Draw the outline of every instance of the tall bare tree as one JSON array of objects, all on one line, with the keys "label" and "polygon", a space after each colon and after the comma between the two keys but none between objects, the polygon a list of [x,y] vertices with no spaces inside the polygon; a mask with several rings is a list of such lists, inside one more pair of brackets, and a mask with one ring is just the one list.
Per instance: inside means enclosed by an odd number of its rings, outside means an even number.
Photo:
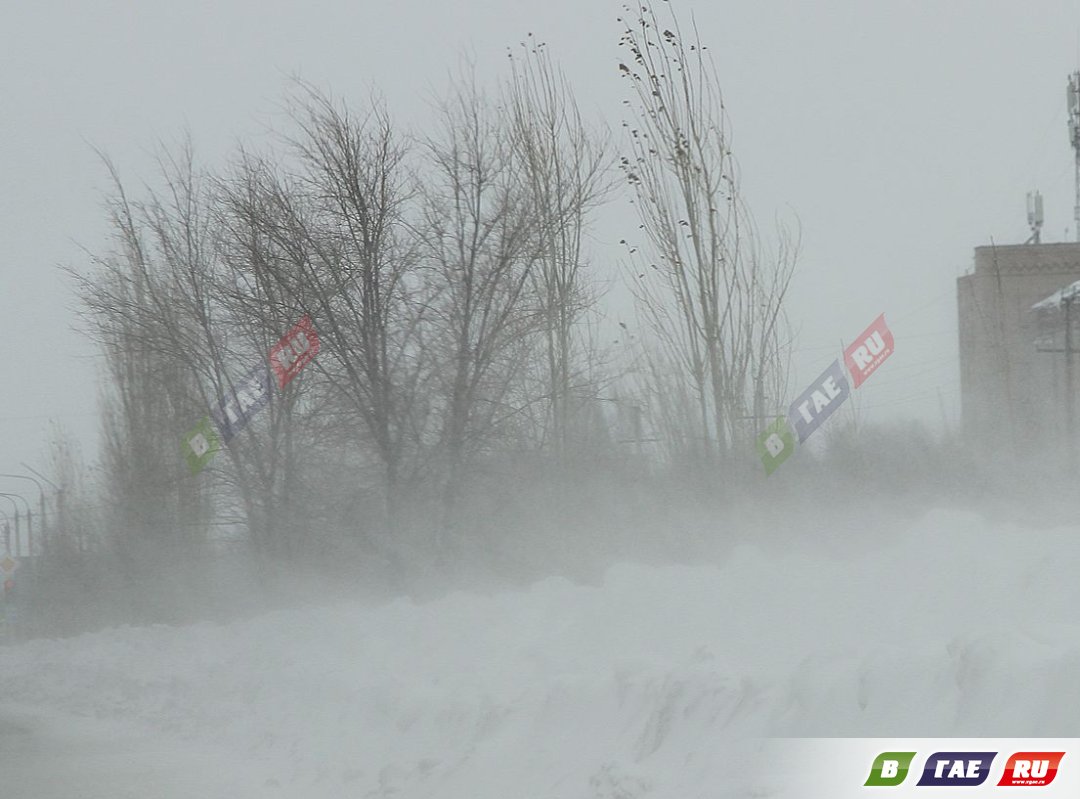
[{"label": "tall bare tree", "polygon": [[[188,475],[180,452],[180,436],[223,398],[231,396],[241,375],[266,366],[268,348],[292,323],[264,297],[245,304],[236,301],[245,272],[232,241],[228,215],[221,212],[217,184],[196,167],[190,144],[161,159],[160,189],[139,202],[129,201],[113,169],[117,198],[113,215],[120,252],[101,262],[104,268],[82,278],[83,300],[109,356],[111,371],[106,391],[106,451],[110,472],[121,476],[131,469],[135,481],[153,480],[159,487],[132,485],[118,491],[125,498],[145,497],[156,513],[173,506],[160,501],[161,491],[175,491],[184,498],[171,525],[183,534],[170,534],[170,541],[205,535],[211,494],[230,504],[238,500],[250,542],[260,554],[286,556],[296,554],[295,528],[282,514],[296,505],[296,490],[289,482],[296,465],[294,439],[298,437],[294,387],[274,401],[257,422],[238,435],[209,469],[215,480]],[[152,424],[153,443],[129,441],[148,408],[156,408]],[[162,461],[158,474],[140,459],[151,456]]]},{"label": "tall bare tree", "polygon": [[748,416],[761,415],[767,403],[780,403],[775,392],[784,379],[785,358],[784,301],[793,271],[795,250],[787,239],[776,256],[766,258],[741,194],[717,72],[695,30],[686,36],[671,9],[662,21],[647,0],[637,7],[625,6],[624,29],[620,44],[628,53],[618,68],[631,87],[633,119],[628,125],[630,154],[619,161],[634,194],[649,257],[647,266],[635,269],[634,288],[644,316],[666,354],[689,382],[699,411],[696,436],[706,452],[725,456],[748,438],[754,427],[744,424]]},{"label": "tall bare tree", "polygon": [[537,219],[530,204],[533,195],[515,150],[512,128],[467,75],[441,104],[439,132],[426,141],[427,162],[422,233],[425,258],[431,277],[441,368],[440,374],[443,418],[440,443],[446,466],[444,501],[446,527],[453,528],[470,456],[491,444],[501,424],[521,411],[510,402],[515,373],[523,367],[520,345],[540,328],[541,313],[527,287],[538,259]]},{"label": "tall bare tree", "polygon": [[[192,317],[184,311],[195,301],[176,273],[169,270],[181,257],[196,259],[206,241],[204,219],[192,194],[175,184],[169,201],[183,213],[182,236],[162,241],[164,200],[136,203],[129,199],[115,169],[106,161],[116,189],[109,208],[115,246],[111,254],[95,259],[97,269],[76,276],[89,332],[100,342],[104,357],[102,456],[108,512],[107,527],[116,562],[131,587],[160,573],[159,557],[168,552],[174,574],[180,574],[205,544],[210,497],[199,482],[190,480],[179,452],[180,425],[192,423],[206,411],[200,373],[191,369],[200,348]],[[191,163],[183,159],[173,164],[182,173]]]},{"label": "tall bare tree", "polygon": [[[291,314],[309,313],[324,344],[316,366],[328,386],[334,402],[356,418],[380,467],[387,518],[392,529],[406,484],[416,470],[423,415],[415,404],[427,365],[418,337],[423,308],[411,300],[418,281],[412,235],[404,212],[411,193],[405,167],[407,149],[380,103],[359,117],[313,88],[301,85],[292,107],[292,118],[300,132],[287,140],[294,168],[279,168],[271,161],[245,155],[225,189],[231,217],[236,221],[235,242],[250,241],[245,278],[256,295],[288,308]],[[354,426],[343,424],[338,431],[350,431]]]},{"label": "tall bare tree", "polygon": [[585,125],[571,86],[551,58],[548,48],[530,35],[529,40],[510,53],[511,75],[505,90],[505,105],[509,109],[510,143],[536,226],[537,257],[530,281],[542,316],[546,391],[551,423],[550,439],[558,456],[564,456],[571,433],[572,414],[590,383],[582,377],[585,364],[581,363],[588,340],[581,329],[584,317],[596,307],[599,283],[589,275],[583,241],[591,213],[601,204],[609,188],[607,138],[592,131]]}]

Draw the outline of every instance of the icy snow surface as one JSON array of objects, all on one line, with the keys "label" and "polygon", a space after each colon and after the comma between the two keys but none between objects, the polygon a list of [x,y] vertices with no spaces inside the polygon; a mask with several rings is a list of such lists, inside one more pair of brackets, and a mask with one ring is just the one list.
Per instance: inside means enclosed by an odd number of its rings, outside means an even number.
[{"label": "icy snow surface", "polygon": [[133,770],[167,750],[178,760],[171,773],[161,761],[140,778],[164,784],[191,758],[222,797],[252,796],[507,799],[530,797],[600,798],[737,796],[766,790],[731,765],[771,736],[1080,736],[1080,625],[1080,537],[1078,528],[1024,529],[958,512],[935,511],[890,539],[886,547],[826,555],[809,540],[779,550],[741,546],[717,566],[612,567],[599,587],[553,579],[493,597],[458,593],[423,605],[403,600],[377,607],[354,604],[273,613],[237,624],[117,629],[66,640],[32,642],[0,649],[0,766],[33,781],[33,735],[24,735],[20,758],[3,725],[40,725],[39,750],[64,739],[115,740],[130,756],[130,769],[114,768],[115,797],[139,780]]}]

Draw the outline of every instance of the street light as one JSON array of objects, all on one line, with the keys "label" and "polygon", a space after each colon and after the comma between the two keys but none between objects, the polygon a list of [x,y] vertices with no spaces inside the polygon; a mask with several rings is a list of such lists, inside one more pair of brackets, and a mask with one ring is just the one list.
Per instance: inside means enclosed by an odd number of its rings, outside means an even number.
[{"label": "street light", "polygon": [[[53,488],[56,492],[56,497],[55,510],[56,520],[54,525],[56,535],[62,534],[61,526],[64,520],[64,514],[63,510],[64,500],[64,488],[59,486],[46,476],[32,467],[28,464],[24,462],[20,462],[21,466]],[[44,496],[42,492],[41,496],[42,512],[42,529],[44,532],[46,527],[44,517],[45,507]],[[41,492],[41,488],[39,483],[39,492]]]},{"label": "street light", "polygon": [[14,556],[18,556],[19,538],[19,518],[20,512],[17,504],[12,497],[5,495],[0,495],[3,496],[11,502],[13,506],[15,515],[15,542],[16,546],[13,552],[10,548],[10,541],[8,552]]},{"label": "street light", "polygon": [[27,509],[26,518],[27,516],[27,535],[28,555],[33,556],[32,529],[32,509],[29,502],[22,495],[14,493],[0,492],[0,496],[7,497],[12,500],[16,510],[16,547],[18,550],[20,543],[18,531],[18,507],[12,498],[17,498],[23,501]]},{"label": "street light", "polygon": [[43,489],[41,483],[35,478],[23,475],[6,474],[0,473],[0,478],[7,478],[28,480],[34,483],[37,487],[39,492],[40,512],[40,526],[43,532],[46,527],[46,521],[45,498]]},{"label": "street light", "polygon": [[0,511],[0,516],[2,516],[4,520],[4,551],[9,555],[11,554],[10,525],[10,518],[4,511]]},{"label": "street light", "polygon": [[20,465],[50,485],[55,490],[58,492],[64,491],[61,487],[55,484],[53,481],[24,462],[20,462]]}]

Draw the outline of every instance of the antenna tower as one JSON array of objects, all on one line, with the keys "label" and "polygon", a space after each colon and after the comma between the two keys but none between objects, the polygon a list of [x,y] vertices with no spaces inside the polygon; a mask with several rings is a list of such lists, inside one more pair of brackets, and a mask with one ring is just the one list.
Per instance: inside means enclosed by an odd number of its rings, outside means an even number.
[{"label": "antenna tower", "polygon": [[1070,143],[1074,150],[1075,164],[1075,185],[1076,197],[1074,207],[1074,225],[1076,240],[1080,243],[1080,70],[1070,75],[1067,91],[1068,120]]},{"label": "antenna tower", "polygon": [[1041,193],[1037,191],[1027,193],[1027,219],[1031,234],[1025,244],[1039,244],[1041,240],[1041,229],[1044,222],[1043,203]]}]

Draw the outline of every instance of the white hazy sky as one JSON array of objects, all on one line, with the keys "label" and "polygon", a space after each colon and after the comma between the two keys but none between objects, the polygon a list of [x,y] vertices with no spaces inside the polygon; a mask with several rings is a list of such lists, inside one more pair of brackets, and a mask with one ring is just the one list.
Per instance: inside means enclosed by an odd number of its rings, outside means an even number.
[{"label": "white hazy sky", "polygon": [[[693,15],[720,68],[747,195],[764,231],[776,215],[801,220],[804,250],[789,313],[800,331],[793,396],[837,355],[840,340],[849,341],[883,310],[895,331],[897,353],[854,397],[872,420],[914,416],[939,425],[943,414],[955,422],[958,397],[954,279],[968,268],[976,244],[1021,242],[1026,236],[1025,191],[1040,188],[1046,203],[1045,241],[1061,240],[1072,223],[1072,159],[1065,128],[1065,77],[1077,67],[1080,8],[1075,0],[1016,2],[913,0],[868,3],[863,0],[678,0],[682,17]],[[506,49],[531,33],[549,44],[578,90],[584,109],[619,130],[624,89],[617,76],[620,3],[606,0],[463,0],[459,2],[332,0],[298,3],[270,0],[41,2],[0,4],[0,270],[0,335],[7,356],[0,391],[0,472],[15,470],[20,459],[41,465],[47,422],[58,419],[80,438],[92,460],[96,426],[95,352],[77,332],[73,293],[59,266],[86,263],[80,248],[106,249],[101,198],[108,185],[92,147],[109,152],[133,185],[150,176],[154,146],[190,130],[201,157],[213,165],[240,139],[260,135],[275,118],[290,75],[298,75],[358,104],[376,87],[402,121],[422,131],[428,101],[464,52],[476,62],[481,79],[503,69]],[[594,261],[613,270],[620,238],[637,232],[632,208],[623,200],[608,209],[596,231]],[[191,420],[177,420],[177,436]]]}]

